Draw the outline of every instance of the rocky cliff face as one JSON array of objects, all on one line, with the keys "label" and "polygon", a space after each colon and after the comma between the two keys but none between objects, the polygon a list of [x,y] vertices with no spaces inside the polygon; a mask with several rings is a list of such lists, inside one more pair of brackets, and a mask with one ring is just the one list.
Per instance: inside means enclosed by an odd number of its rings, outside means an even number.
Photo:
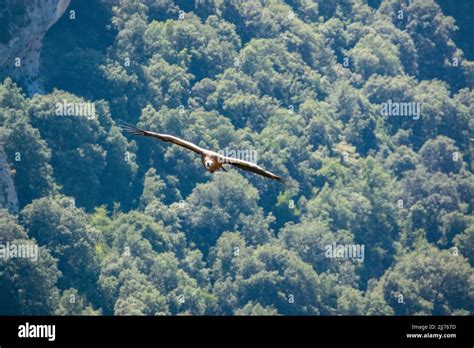
[{"label": "rocky cliff face", "polygon": [[[59,20],[70,4],[70,0],[0,0],[0,80],[8,76],[24,84],[27,88],[28,94],[41,93],[41,87],[37,79],[40,65],[40,57],[43,38],[50,27]],[[19,211],[19,205],[11,170],[8,165],[3,148],[0,143],[0,208],[5,208],[16,215]]]},{"label": "rocky cliff face", "polygon": [[[41,92],[41,87],[37,79],[39,71],[40,61],[40,54],[43,38],[49,28],[63,15],[70,3],[70,0],[5,0],[0,3],[0,77],[10,76],[15,80],[23,82],[27,87],[29,95]],[[21,66],[17,66],[20,61]],[[17,58],[21,58],[19,62]]]},{"label": "rocky cliff face", "polygon": [[0,145],[0,208],[8,209],[11,213],[16,214],[19,212],[19,206],[18,199],[11,174],[10,169],[7,163],[5,154],[3,149]]}]

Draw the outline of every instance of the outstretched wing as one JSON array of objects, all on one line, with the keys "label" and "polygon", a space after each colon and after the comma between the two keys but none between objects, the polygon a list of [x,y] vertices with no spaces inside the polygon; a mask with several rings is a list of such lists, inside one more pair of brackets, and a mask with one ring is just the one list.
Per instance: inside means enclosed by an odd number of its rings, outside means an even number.
[{"label": "outstretched wing", "polygon": [[259,175],[275,180],[285,183],[286,181],[285,179],[268,171],[254,163],[251,162],[238,159],[229,157],[223,157],[222,160],[225,163],[227,163],[244,170],[250,171]]},{"label": "outstretched wing", "polygon": [[150,136],[161,140],[166,142],[170,142],[188,149],[197,153],[201,155],[207,151],[198,146],[190,142],[184,140],[175,136],[148,131],[144,130],[122,120],[119,120],[119,125],[122,130],[133,135]]}]

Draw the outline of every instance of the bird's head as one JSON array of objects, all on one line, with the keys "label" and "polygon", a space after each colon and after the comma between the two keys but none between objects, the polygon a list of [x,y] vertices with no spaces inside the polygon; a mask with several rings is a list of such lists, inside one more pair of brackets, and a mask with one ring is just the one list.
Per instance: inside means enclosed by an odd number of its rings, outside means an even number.
[{"label": "bird's head", "polygon": [[206,159],[204,164],[205,164],[206,169],[210,169],[213,165],[214,164],[212,160],[210,159]]}]

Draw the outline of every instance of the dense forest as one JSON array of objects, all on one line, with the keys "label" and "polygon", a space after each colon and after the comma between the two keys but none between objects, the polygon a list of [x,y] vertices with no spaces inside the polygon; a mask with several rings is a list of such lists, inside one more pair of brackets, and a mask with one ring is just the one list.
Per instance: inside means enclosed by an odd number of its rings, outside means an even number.
[{"label": "dense forest", "polygon": [[[8,165],[1,169],[11,174],[18,199],[18,209],[0,209],[0,244],[37,246],[37,258],[0,257],[0,314],[119,315],[474,315],[474,150],[474,56],[472,18],[465,18],[474,11],[471,1],[397,0],[225,0],[74,0],[43,40],[38,79],[41,93],[28,93],[29,79],[3,71],[0,87],[0,140]],[[285,185],[233,167],[211,174],[203,168],[200,157],[175,145],[124,134],[118,126],[119,118],[155,132],[170,133],[212,150],[254,151],[258,156],[258,164],[288,179]],[[3,21],[1,40],[8,43],[12,35]],[[17,9],[0,17],[19,18],[25,12]],[[77,113],[76,106],[91,106],[87,115]]]}]

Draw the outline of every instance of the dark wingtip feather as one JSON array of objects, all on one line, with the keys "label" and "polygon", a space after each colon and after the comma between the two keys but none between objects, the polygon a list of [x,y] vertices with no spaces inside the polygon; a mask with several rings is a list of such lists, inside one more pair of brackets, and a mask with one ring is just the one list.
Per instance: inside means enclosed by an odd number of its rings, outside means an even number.
[{"label": "dark wingtip feather", "polygon": [[124,131],[133,135],[145,135],[145,131],[123,120],[119,119],[118,120],[118,124],[120,128]]}]

